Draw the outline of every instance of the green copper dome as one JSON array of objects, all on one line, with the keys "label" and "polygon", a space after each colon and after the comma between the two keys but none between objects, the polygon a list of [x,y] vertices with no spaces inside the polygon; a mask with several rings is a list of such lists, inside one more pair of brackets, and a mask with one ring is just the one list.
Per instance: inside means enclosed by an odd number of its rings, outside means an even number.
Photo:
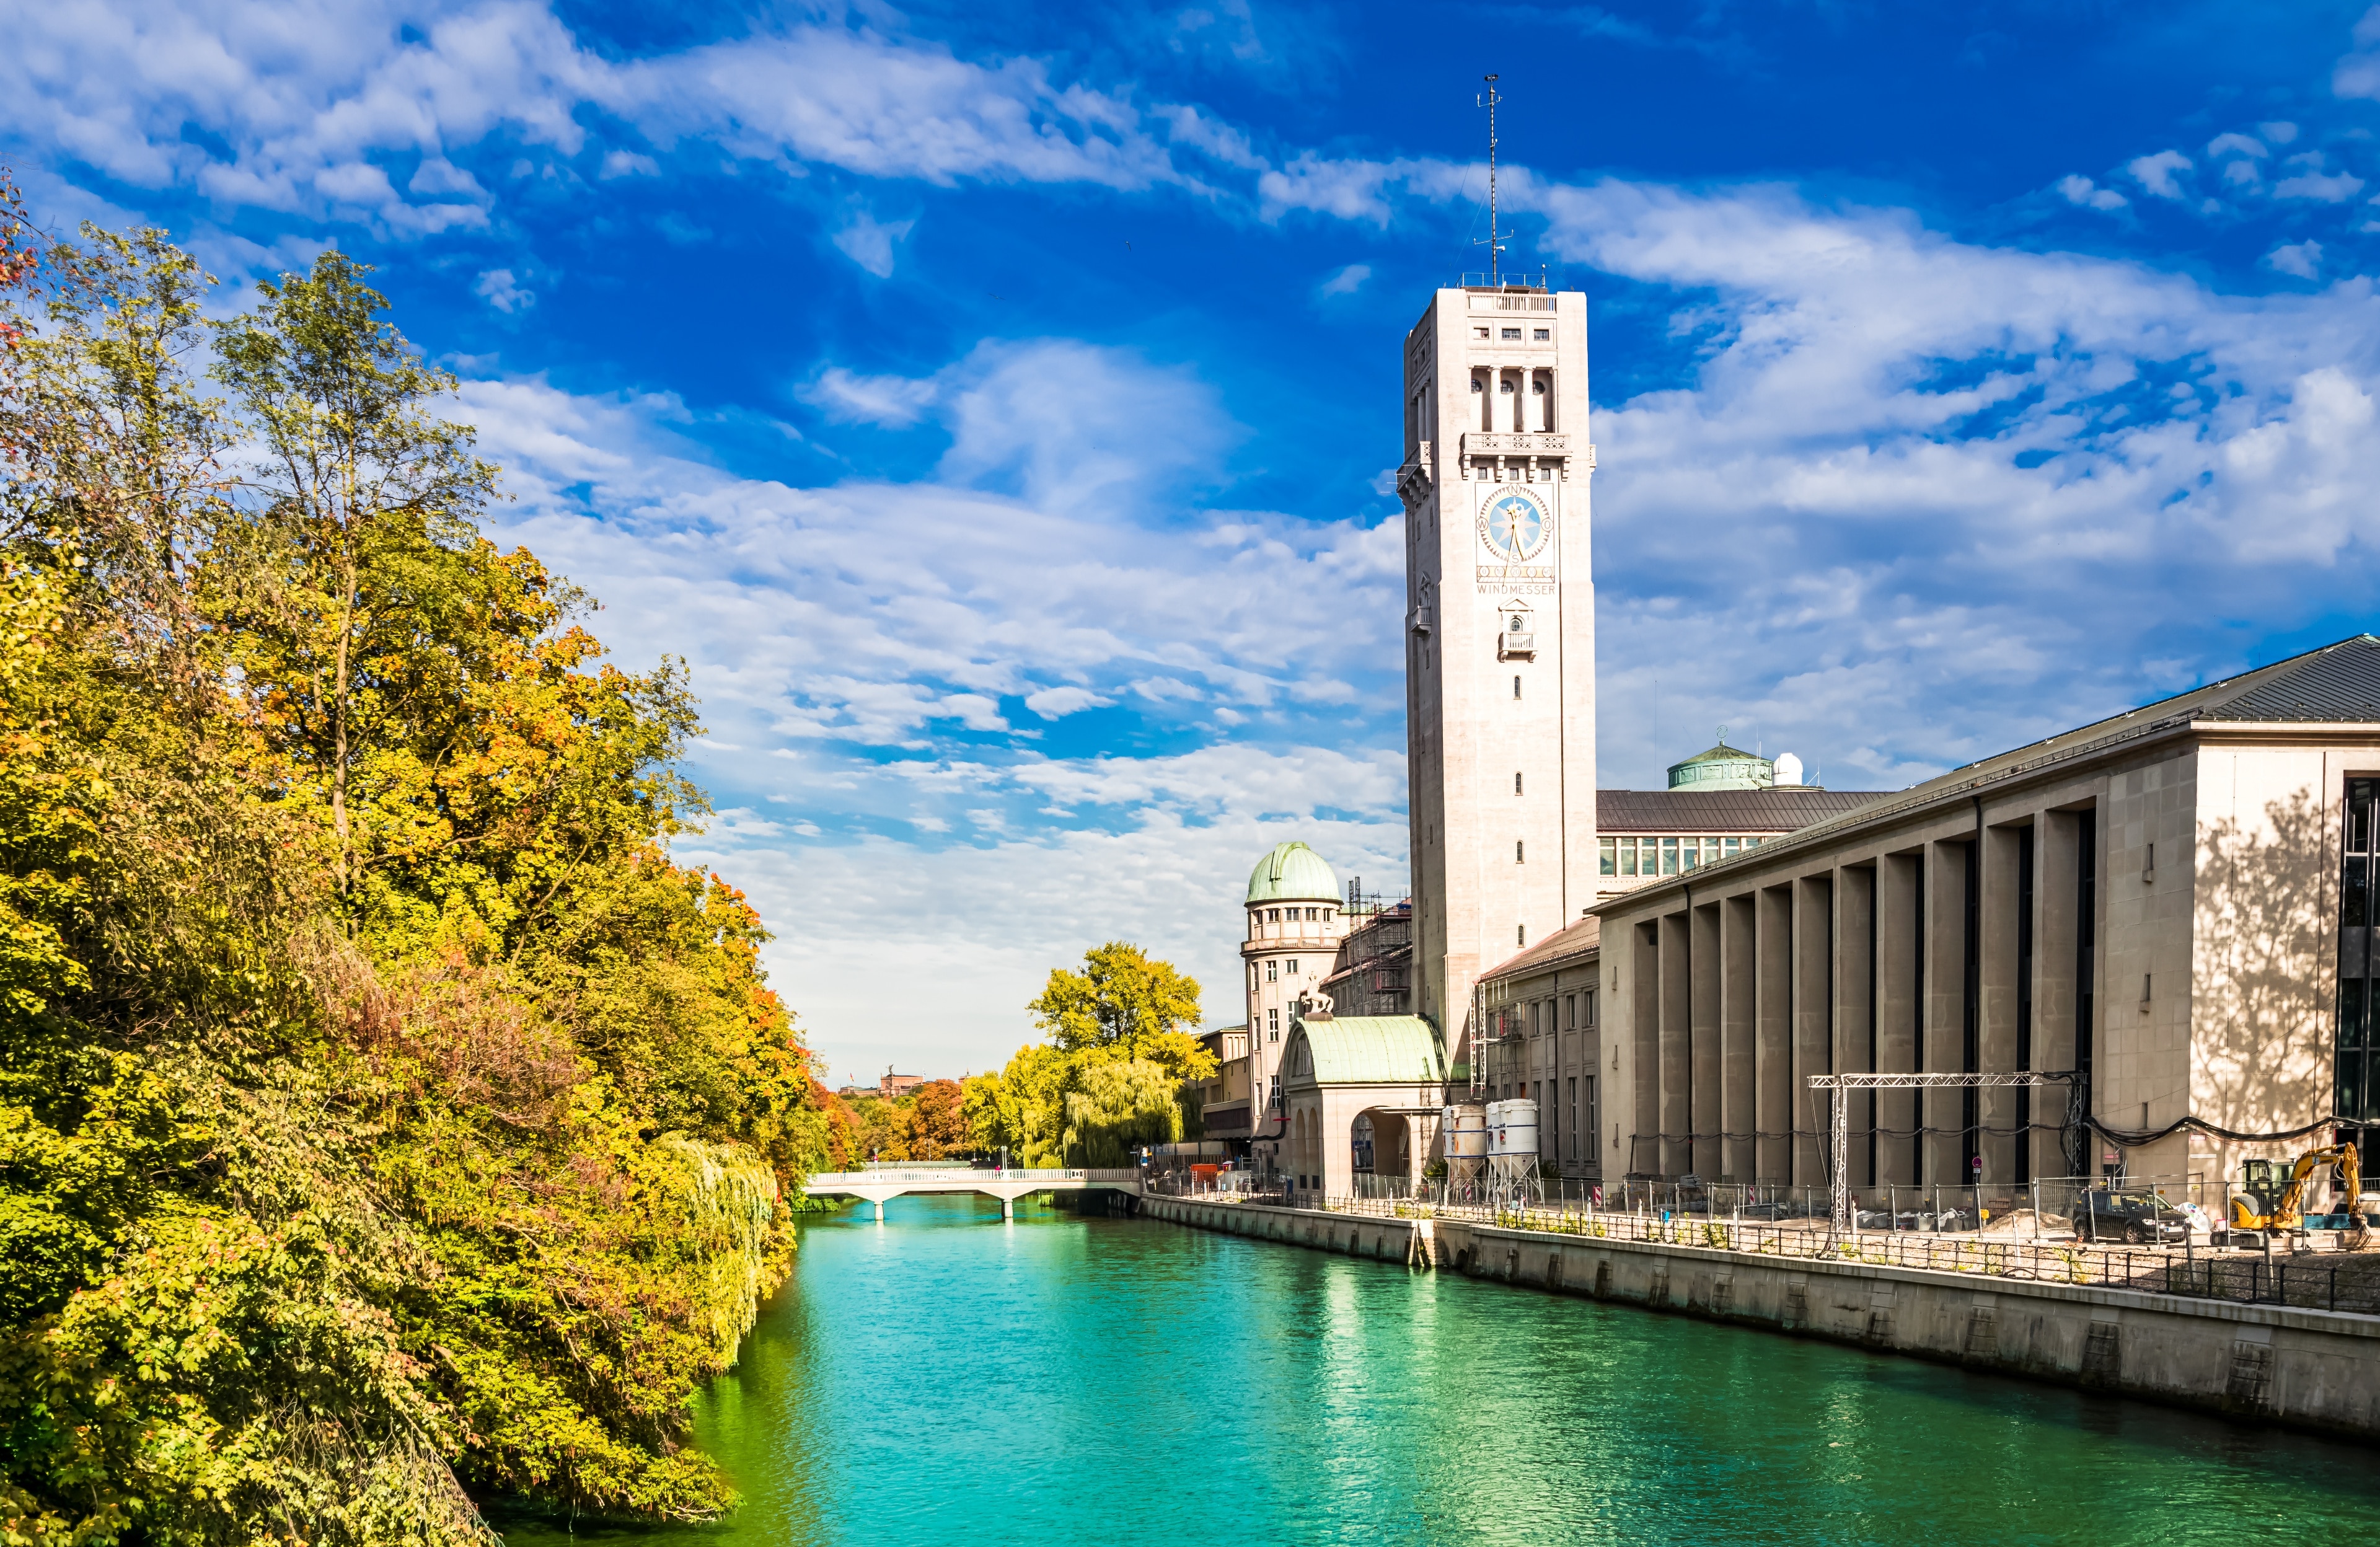
[{"label": "green copper dome", "polygon": [[1255,868],[1250,876],[1246,899],[1249,904],[1288,900],[1340,900],[1340,886],[1332,869],[1303,842],[1287,842],[1277,845]]},{"label": "green copper dome", "polygon": [[1776,771],[1772,761],[1728,745],[1722,725],[1718,744],[1668,769],[1668,783],[1670,789],[1742,790],[1770,788],[1776,783]]}]

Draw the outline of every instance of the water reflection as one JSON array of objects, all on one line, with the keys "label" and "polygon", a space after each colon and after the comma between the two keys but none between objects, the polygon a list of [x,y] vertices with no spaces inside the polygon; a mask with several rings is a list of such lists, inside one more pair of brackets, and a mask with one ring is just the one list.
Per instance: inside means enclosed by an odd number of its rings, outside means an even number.
[{"label": "water reflection", "polygon": [[[796,1277],[765,1310],[738,1370],[701,1399],[698,1433],[746,1490],[747,1505],[723,1528],[581,1533],[674,1547],[809,1543],[1180,1542],[1933,1541],[2221,1542],[2327,1540],[2367,1533],[2380,1504],[2368,1451],[2108,1398],[1175,1227],[1022,1208],[1013,1226],[973,1200],[899,1199],[883,1228],[856,1215],[807,1225]],[[553,1533],[523,1526],[511,1540],[540,1544]]]}]

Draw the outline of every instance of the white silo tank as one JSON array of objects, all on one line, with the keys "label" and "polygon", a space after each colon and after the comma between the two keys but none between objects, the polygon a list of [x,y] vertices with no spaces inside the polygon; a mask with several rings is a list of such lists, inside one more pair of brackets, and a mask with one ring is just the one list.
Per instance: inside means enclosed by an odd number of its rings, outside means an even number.
[{"label": "white silo tank", "polygon": [[1442,1123],[1445,1157],[1450,1161],[1463,1160],[1476,1161],[1486,1158],[1488,1144],[1487,1110],[1476,1104],[1463,1103],[1445,1106]]},{"label": "white silo tank", "polygon": [[1538,1154],[1538,1104],[1532,1099],[1521,1098],[1489,1103],[1487,1109],[1488,1155],[1493,1156],[1524,1156],[1534,1160]]}]

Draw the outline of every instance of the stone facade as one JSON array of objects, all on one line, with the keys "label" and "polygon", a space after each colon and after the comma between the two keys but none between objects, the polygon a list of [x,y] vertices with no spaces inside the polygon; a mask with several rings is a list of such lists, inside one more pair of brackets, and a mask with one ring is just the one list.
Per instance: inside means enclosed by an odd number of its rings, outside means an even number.
[{"label": "stone facade", "polygon": [[[1855,1186],[1958,1184],[1977,1174],[1991,1185],[2118,1168],[2133,1175],[2236,1178],[2244,1158],[2291,1156],[2324,1138],[2307,1130],[2338,1117],[2332,1072],[2362,1041],[2338,1029],[2342,958],[2368,951],[2368,927],[2340,933],[2350,908],[2340,863],[2350,781],[2380,770],[2380,641],[2363,636],[1974,764],[1686,876],[1666,877],[1600,907],[1610,1137],[1622,1141],[1613,1170],[1824,1185],[1825,1107],[1808,1093],[1808,1076],[1837,1071],[2076,1071],[2079,1085],[2029,1090],[1886,1091],[1852,1097],[1848,1180]],[[2090,1138],[2068,1122],[2071,1089]]]},{"label": "stone facade", "polygon": [[1473,983],[1480,971],[1572,921],[1594,898],[1596,716],[1585,296],[1510,287],[1439,290],[1404,343],[1404,453],[1397,484],[1405,506],[1410,836],[1415,894],[1414,1011],[1443,1029],[1458,1064],[1467,1059]]}]

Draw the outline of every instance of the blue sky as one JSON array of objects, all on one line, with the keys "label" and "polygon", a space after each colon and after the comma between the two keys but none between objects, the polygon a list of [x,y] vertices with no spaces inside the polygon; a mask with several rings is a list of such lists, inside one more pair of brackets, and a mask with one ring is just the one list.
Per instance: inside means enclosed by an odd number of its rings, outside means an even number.
[{"label": "blue sky", "polygon": [[1644,788],[1721,723],[1847,787],[1887,787],[2368,625],[2374,608],[2380,328],[2380,7],[2223,5],[1162,6],[652,6],[540,4],[1,4],[0,148],[45,220],[167,225],[234,287],[337,245],[375,263],[403,327],[465,382],[458,408],[509,472],[502,525],[604,600],[597,628],[625,664],[687,658],[710,733],[692,759],[720,816],[680,851],[749,887],[777,932],[773,974],[837,1071],[982,1069],[1028,1036],[1023,1005],[1050,968],[1111,936],[1139,940],[1185,964],[1229,1017],[1244,875],[1272,841],[1300,836],[1371,886],[1404,876],[1397,355],[1431,287],[1480,266],[1484,70],[1500,73],[1512,261],[1591,297],[1603,784]]}]

